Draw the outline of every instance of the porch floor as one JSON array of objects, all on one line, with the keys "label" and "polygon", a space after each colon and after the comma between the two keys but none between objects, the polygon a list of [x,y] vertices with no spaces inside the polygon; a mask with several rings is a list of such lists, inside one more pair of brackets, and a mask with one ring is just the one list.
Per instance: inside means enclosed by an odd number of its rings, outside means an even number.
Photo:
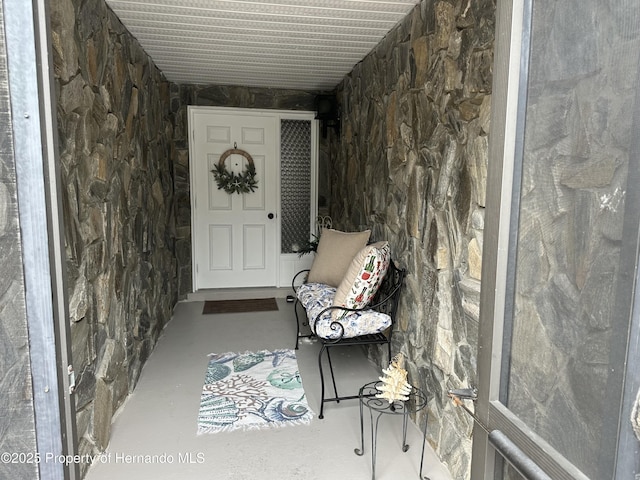
[{"label": "porch floor", "polygon": [[[252,479],[281,480],[371,480],[371,446],[368,417],[365,421],[365,455],[361,457],[354,453],[360,442],[359,406],[356,400],[325,404],[325,419],[318,420],[320,388],[317,364],[319,344],[303,341],[297,353],[298,363],[308,402],[316,414],[310,425],[286,427],[272,430],[240,431],[196,436],[196,425],[201,391],[209,353],[238,352],[268,349],[293,348],[295,337],[295,318],[292,304],[278,297],[279,311],[269,312],[202,315],[203,301],[182,302],[177,305],[173,316],[142,372],[136,389],[117,413],[113,422],[110,443],[106,452],[89,470],[86,480],[122,478],[141,480],[195,479],[230,480]],[[379,422],[376,479],[393,480],[418,478],[422,437],[418,428],[410,421],[408,441],[411,447],[405,454],[401,450],[401,418],[385,415]],[[377,378],[381,374],[358,347],[335,349],[332,356],[338,377],[338,391],[357,393],[360,386]],[[452,480],[427,444],[423,472],[432,480]],[[164,455],[166,456],[129,464],[124,456]]]}]

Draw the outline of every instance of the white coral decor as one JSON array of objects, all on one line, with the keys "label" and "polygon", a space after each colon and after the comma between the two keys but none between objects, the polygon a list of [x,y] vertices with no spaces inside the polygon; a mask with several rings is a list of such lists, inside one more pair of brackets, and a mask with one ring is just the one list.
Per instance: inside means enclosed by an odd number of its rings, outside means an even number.
[{"label": "white coral decor", "polygon": [[411,391],[412,387],[407,381],[407,372],[404,368],[404,355],[398,354],[392,359],[388,368],[382,370],[384,377],[378,377],[383,384],[376,387],[380,393],[376,395],[376,398],[381,398],[386,400],[392,404],[396,401],[405,401],[409,399],[408,395]]}]

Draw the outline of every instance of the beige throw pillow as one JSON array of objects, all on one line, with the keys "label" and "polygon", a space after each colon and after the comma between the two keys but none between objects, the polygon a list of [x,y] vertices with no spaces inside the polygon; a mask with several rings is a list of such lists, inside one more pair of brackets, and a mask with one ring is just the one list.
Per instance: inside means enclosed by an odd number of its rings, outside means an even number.
[{"label": "beige throw pillow", "polygon": [[367,244],[371,232],[368,230],[361,232],[343,232],[332,229],[324,229],[321,234],[314,260],[307,281],[311,283],[323,283],[331,286],[336,287],[340,284],[355,255]]}]

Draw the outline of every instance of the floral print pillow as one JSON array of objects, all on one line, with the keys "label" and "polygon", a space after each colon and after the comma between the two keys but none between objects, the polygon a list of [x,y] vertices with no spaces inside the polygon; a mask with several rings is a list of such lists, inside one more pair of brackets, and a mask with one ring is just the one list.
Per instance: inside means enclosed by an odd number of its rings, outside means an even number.
[{"label": "floral print pillow", "polygon": [[[377,291],[388,269],[390,261],[390,248],[388,242],[382,241],[364,247],[354,258],[342,281],[338,287],[332,305],[343,306],[350,308],[362,308],[366,306]],[[336,318],[341,318],[350,312],[334,310],[332,315]]]}]

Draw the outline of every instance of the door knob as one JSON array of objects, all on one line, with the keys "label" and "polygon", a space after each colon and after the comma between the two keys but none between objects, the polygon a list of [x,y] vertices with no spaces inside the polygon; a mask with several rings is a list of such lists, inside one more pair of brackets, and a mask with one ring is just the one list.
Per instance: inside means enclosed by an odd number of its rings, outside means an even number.
[{"label": "door knob", "polygon": [[269,219],[273,219],[274,218],[274,214],[273,213],[269,213],[268,216]]}]

